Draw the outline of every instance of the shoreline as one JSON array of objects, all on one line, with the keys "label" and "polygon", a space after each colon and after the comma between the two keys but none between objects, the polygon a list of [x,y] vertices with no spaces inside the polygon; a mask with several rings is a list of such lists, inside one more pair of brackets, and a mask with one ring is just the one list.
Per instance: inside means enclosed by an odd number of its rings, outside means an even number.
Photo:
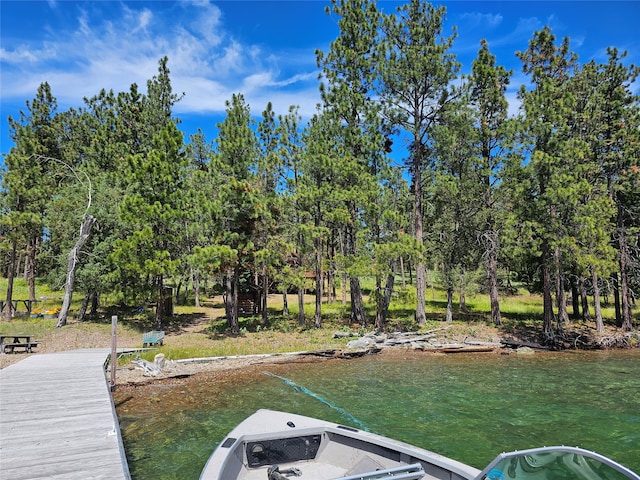
[{"label": "shoreline", "polygon": [[[221,357],[214,357],[167,361],[161,373],[156,376],[145,375],[143,369],[131,364],[118,368],[116,372],[116,389],[153,387],[155,385],[178,385],[201,380],[205,381],[225,379],[231,377],[237,378],[242,375],[262,374],[264,366],[288,368],[293,366],[330,361],[347,361],[373,355],[400,360],[422,358],[426,356],[457,355],[463,354],[503,356],[520,354],[512,349],[498,348],[488,351],[462,350],[456,353],[418,350],[404,345],[398,346],[350,351],[337,350],[330,354],[326,351],[314,351]],[[549,351],[539,351],[533,352],[529,349],[525,354],[547,354]]]},{"label": "shoreline", "polygon": [[[235,375],[240,371],[247,371],[255,367],[269,365],[267,366],[315,363],[332,360],[342,360],[374,354],[378,354],[384,349],[375,351],[363,350],[346,353],[340,350],[330,351],[313,351],[267,354],[259,354],[185,359],[173,361],[167,360],[159,375],[154,376],[146,375],[143,369],[132,364],[116,368],[116,387],[136,387],[171,382],[188,380],[200,375],[214,375],[222,377],[231,373]],[[109,369],[105,372],[109,375]]]}]

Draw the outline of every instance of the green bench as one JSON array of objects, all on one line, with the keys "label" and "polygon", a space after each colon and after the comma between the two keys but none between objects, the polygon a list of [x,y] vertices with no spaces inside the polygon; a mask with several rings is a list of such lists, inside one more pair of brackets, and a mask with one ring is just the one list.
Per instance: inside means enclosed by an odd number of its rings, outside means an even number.
[{"label": "green bench", "polygon": [[149,331],[151,332],[144,333],[142,338],[143,348],[154,346],[163,345],[163,340],[165,335],[165,331]]}]

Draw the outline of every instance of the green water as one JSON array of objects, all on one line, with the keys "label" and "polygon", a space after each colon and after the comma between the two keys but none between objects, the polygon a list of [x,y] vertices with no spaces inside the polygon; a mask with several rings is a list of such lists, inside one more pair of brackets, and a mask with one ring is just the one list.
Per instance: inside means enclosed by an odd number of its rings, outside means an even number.
[{"label": "green water", "polygon": [[360,359],[264,368],[284,378],[261,374],[239,383],[213,381],[144,388],[125,398],[115,395],[117,408],[133,480],[150,479],[196,479],[213,449],[240,420],[259,408],[283,410],[351,425],[420,446],[482,469],[501,451],[560,444],[587,448],[606,455],[640,473],[640,350],[628,352],[540,354],[534,356],[456,355],[441,356],[421,355],[402,360],[373,356]]}]

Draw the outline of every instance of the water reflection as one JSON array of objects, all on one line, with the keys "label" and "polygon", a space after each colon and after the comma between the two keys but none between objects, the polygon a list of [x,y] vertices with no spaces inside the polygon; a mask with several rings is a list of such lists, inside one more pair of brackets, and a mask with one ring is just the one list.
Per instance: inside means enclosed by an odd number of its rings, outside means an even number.
[{"label": "water reflection", "polygon": [[[578,352],[529,356],[472,354],[439,355],[409,354],[403,359],[375,356],[352,360],[332,360],[310,364],[254,366],[232,375],[209,375],[133,389],[119,389],[114,395],[133,479],[196,479],[212,450],[232,427],[258,408],[268,408],[313,416],[344,424],[361,423],[360,428],[415,444],[482,468],[501,451],[555,444],[579,446],[605,454],[635,470],[640,472],[640,350],[626,352]],[[279,378],[264,374],[265,370],[284,378],[304,389],[296,389]]]}]

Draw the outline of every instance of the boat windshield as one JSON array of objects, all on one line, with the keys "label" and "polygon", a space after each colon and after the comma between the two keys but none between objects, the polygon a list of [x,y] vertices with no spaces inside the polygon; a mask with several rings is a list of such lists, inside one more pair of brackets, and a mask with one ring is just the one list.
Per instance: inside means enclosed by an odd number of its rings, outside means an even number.
[{"label": "boat windshield", "polygon": [[570,447],[544,447],[541,448],[504,453],[500,455],[483,470],[476,480],[623,480],[629,479],[640,480],[640,476],[627,468],[602,455],[578,448]]}]

